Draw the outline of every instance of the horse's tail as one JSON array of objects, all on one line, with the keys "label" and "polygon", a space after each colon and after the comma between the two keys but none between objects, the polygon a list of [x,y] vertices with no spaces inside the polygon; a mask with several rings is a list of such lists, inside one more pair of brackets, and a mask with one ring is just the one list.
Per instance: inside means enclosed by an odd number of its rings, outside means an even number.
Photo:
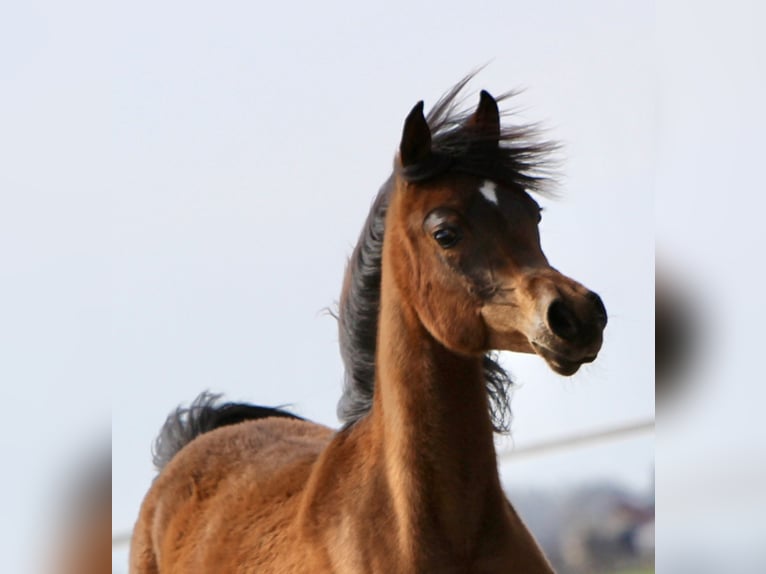
[{"label": "horse's tail", "polygon": [[184,446],[200,435],[220,427],[239,423],[244,421],[270,417],[283,417],[304,420],[298,416],[278,408],[258,406],[244,403],[230,403],[216,404],[222,395],[205,391],[196,397],[189,407],[179,407],[168,415],[153,446],[152,453],[154,466],[160,471]]}]

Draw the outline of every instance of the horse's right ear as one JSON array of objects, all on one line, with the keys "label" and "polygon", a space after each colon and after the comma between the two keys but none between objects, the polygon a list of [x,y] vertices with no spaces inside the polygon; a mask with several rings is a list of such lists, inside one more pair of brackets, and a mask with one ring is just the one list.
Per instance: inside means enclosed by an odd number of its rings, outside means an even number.
[{"label": "horse's right ear", "polygon": [[402,166],[405,167],[418,164],[426,160],[431,155],[431,133],[423,113],[424,104],[421,100],[413,108],[405,120],[400,148],[400,157]]},{"label": "horse's right ear", "polygon": [[467,125],[472,129],[476,131],[480,139],[479,141],[485,145],[497,146],[500,136],[500,118],[498,105],[496,100],[487,91],[482,90],[480,94],[480,102],[475,112],[468,120]]}]

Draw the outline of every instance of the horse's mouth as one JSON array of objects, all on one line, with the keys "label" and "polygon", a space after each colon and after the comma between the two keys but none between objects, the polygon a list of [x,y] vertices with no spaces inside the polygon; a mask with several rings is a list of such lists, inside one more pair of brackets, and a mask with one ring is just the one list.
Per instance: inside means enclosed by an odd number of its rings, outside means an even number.
[{"label": "horse's mouth", "polygon": [[572,358],[543,346],[535,342],[531,342],[532,346],[537,354],[542,357],[553,371],[564,376],[570,376],[577,372],[582,364],[591,362],[596,359],[596,355],[589,355],[575,359]]}]

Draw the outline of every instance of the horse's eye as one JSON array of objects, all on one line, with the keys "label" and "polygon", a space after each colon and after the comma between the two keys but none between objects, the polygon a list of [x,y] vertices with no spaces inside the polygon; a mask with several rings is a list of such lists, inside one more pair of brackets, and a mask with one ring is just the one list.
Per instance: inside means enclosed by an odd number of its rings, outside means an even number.
[{"label": "horse's eye", "polygon": [[456,245],[461,240],[461,235],[457,229],[450,227],[442,227],[433,232],[433,237],[442,248],[448,249]]}]

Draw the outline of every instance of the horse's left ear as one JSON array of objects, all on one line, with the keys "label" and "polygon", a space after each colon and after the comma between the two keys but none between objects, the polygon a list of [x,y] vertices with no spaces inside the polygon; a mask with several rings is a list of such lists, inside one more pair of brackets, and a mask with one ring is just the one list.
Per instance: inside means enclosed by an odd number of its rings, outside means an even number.
[{"label": "horse's left ear", "polygon": [[500,120],[499,109],[496,101],[487,91],[483,90],[480,93],[480,101],[476,110],[472,116],[471,115],[466,124],[479,133],[482,142],[489,144],[498,144],[500,136]]},{"label": "horse's left ear", "polygon": [[400,148],[401,165],[405,167],[418,164],[423,162],[431,156],[431,133],[423,112],[424,102],[420,101],[413,108],[405,120]]}]

